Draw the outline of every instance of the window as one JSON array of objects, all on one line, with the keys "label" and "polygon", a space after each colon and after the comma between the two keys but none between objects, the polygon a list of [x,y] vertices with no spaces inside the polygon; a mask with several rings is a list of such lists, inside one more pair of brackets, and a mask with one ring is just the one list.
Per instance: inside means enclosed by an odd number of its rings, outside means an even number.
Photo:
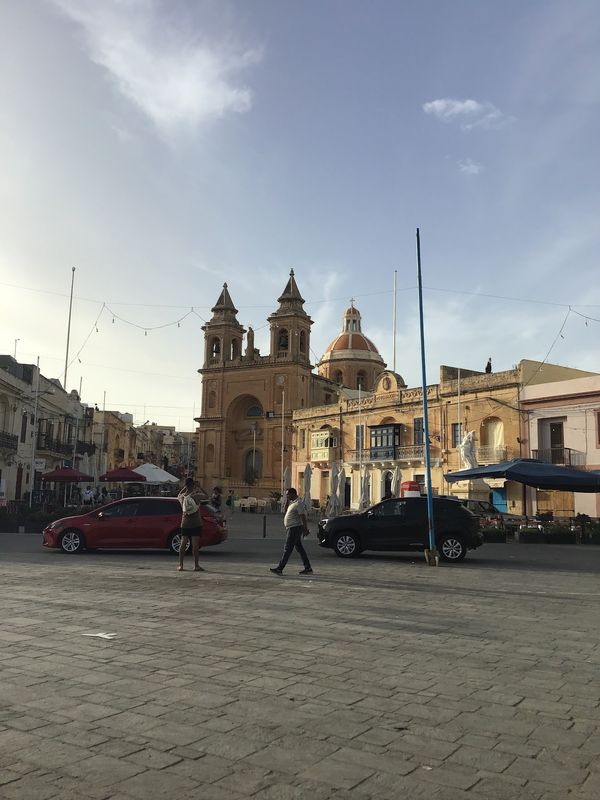
[{"label": "window", "polygon": [[289,340],[288,333],[287,329],[282,329],[279,331],[278,342],[278,350],[288,350]]},{"label": "window", "polygon": [[219,337],[213,337],[211,341],[211,357],[215,358],[219,356],[221,351],[221,343]]},{"label": "window", "polygon": [[26,412],[22,414],[22,419],[20,439],[21,443],[25,443],[27,430],[28,416]]},{"label": "window", "polygon": [[306,353],[306,334],[305,330],[300,332],[299,344],[299,348],[301,353]]},{"label": "window", "polygon": [[240,355],[241,348],[241,344],[240,340],[234,338],[231,343],[231,360],[237,359]]},{"label": "window", "polygon": [[452,423],[452,448],[458,448],[462,441],[463,436],[462,433],[462,423]]},{"label": "window", "polygon": [[366,376],[365,372],[361,370],[357,374],[357,389],[365,389],[366,377]]},{"label": "window", "polygon": [[356,441],[355,439],[356,445],[356,450],[360,450],[364,449],[364,440],[365,426],[361,425],[356,427],[355,432]]},{"label": "window", "polygon": [[306,447],[306,430],[301,428],[300,433],[300,448],[303,449]]},{"label": "window", "polygon": [[337,384],[341,385],[343,382],[343,375],[341,371],[337,370],[334,374],[333,379]]},{"label": "window", "polygon": [[108,507],[101,512],[103,518],[123,517],[136,515],[138,508],[138,502],[131,502],[119,503]]},{"label": "window", "polygon": [[249,407],[246,413],[247,418],[248,417],[261,417],[262,415],[262,411],[259,405],[254,405]]},{"label": "window", "polygon": [[181,507],[179,501],[171,501],[159,499],[138,500],[138,509],[137,516],[161,516],[177,514],[181,514]]},{"label": "window", "polygon": [[413,423],[414,428],[413,433],[413,444],[416,446],[424,444],[424,439],[423,418],[414,418]]}]

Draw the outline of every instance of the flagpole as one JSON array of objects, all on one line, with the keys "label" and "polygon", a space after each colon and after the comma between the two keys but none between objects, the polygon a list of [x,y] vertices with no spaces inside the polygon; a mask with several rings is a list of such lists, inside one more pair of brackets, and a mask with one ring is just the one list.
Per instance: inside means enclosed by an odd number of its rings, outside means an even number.
[{"label": "flagpole", "polygon": [[70,335],[71,323],[72,309],[73,297],[74,277],[76,268],[72,266],[72,279],[71,284],[70,297],[68,321],[67,335],[66,350],[65,362],[64,377],[64,388],[67,392],[67,379],[68,363],[69,351]]},{"label": "flagpole", "polygon": [[393,365],[393,371],[396,372],[396,334],[397,312],[397,270],[394,270],[393,295],[393,359],[392,363]]},{"label": "flagpole", "polygon": [[429,542],[429,549],[425,551],[426,562],[431,566],[438,566],[439,557],[436,547],[434,523],[432,490],[429,436],[427,388],[424,329],[423,301],[422,296],[421,256],[420,247],[420,232],[418,227],[416,233],[417,255],[420,335],[422,377],[423,417],[425,456],[427,501]]}]

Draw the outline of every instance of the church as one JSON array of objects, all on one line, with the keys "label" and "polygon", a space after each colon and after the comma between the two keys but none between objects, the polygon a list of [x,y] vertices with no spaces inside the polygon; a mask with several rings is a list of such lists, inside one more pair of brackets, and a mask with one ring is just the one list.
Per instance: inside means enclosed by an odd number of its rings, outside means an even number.
[{"label": "church", "polygon": [[279,305],[267,319],[270,329],[270,353],[262,355],[254,345],[254,331],[241,325],[226,283],[211,311],[213,316],[204,326],[204,362],[199,372],[202,377],[201,414],[198,418],[198,469],[196,477],[206,490],[220,484],[226,492],[231,489],[236,496],[253,496],[266,499],[274,492],[280,492],[291,469],[295,444],[293,413],[299,409],[338,405],[343,386],[368,392],[373,390],[377,377],[386,367],[376,347],[362,332],[360,314],[353,304],[345,312],[340,333],[329,346],[313,372],[310,355],[311,318],[304,309],[304,302],[292,269],[286,285],[277,301]]}]

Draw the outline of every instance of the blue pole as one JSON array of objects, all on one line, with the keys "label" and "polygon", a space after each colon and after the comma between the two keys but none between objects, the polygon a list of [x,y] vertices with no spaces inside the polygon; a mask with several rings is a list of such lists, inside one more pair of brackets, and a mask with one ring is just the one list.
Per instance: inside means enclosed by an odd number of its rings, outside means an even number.
[{"label": "blue pole", "polygon": [[416,233],[417,252],[418,282],[420,332],[422,379],[423,411],[423,419],[425,454],[428,522],[429,544],[430,553],[435,553],[436,549],[433,510],[429,437],[427,390],[424,331],[424,324],[422,290],[420,239],[420,233],[418,227]]}]

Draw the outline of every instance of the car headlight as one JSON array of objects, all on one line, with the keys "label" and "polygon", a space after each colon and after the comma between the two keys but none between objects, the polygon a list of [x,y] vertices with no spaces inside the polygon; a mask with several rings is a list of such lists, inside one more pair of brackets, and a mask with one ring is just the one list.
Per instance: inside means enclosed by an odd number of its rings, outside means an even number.
[{"label": "car headlight", "polygon": [[329,520],[329,518],[325,518],[321,520],[320,519],[319,525],[323,527],[324,527],[328,524]]},{"label": "car headlight", "polygon": [[63,526],[64,522],[61,520],[57,520],[53,522],[48,526],[49,531],[50,530],[57,530],[61,528]]}]

